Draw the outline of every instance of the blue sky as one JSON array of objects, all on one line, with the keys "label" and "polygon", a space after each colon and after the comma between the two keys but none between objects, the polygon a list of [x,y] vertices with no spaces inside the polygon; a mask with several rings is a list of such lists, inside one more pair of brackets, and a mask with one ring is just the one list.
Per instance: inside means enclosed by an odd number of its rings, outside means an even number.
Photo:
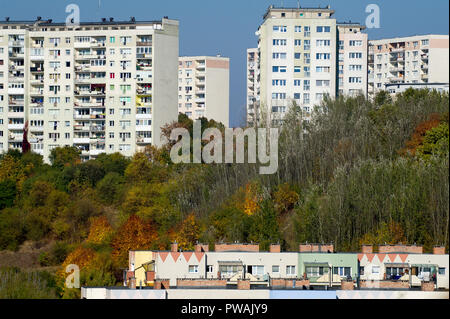
[{"label": "blue sky", "polygon": [[[98,0],[41,0],[0,0],[0,19],[9,16],[11,20],[22,19],[33,19],[37,16],[51,18],[55,21],[65,21],[65,6],[71,3],[79,4],[82,21],[99,21],[103,17],[128,20],[132,15],[138,20],[156,20],[166,16],[180,21],[180,55],[215,55],[219,53],[231,58],[230,83],[230,125],[240,126],[245,117],[246,83],[246,49],[257,45],[256,31],[268,6],[272,4],[276,6],[297,7],[297,0],[166,0],[162,1],[148,0],[100,0],[101,6]],[[368,14],[364,11],[367,5],[372,3],[379,4],[381,19],[380,29],[368,29],[369,39],[377,39],[385,37],[404,36],[433,33],[438,34],[449,34],[449,0],[331,0],[300,0],[301,7],[313,7],[330,5],[336,12],[335,16],[338,21],[350,21],[364,23]]]}]

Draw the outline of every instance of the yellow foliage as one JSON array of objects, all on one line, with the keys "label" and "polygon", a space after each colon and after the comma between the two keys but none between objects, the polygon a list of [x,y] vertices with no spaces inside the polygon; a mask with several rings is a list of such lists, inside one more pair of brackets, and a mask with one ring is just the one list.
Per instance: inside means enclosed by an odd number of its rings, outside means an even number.
[{"label": "yellow foliage", "polygon": [[113,230],[108,221],[106,217],[107,216],[102,216],[91,219],[91,224],[89,233],[88,237],[86,241],[92,243],[99,244],[105,242],[109,237],[112,234]]},{"label": "yellow foliage", "polygon": [[178,231],[175,235],[175,238],[178,244],[179,248],[186,250],[193,249],[195,243],[199,238],[201,230],[200,226],[197,221],[193,213],[190,213],[182,223]]},{"label": "yellow foliage", "polygon": [[259,208],[259,204],[262,198],[261,197],[258,191],[257,185],[252,183],[248,183],[245,187],[244,213],[250,216],[254,214]]}]

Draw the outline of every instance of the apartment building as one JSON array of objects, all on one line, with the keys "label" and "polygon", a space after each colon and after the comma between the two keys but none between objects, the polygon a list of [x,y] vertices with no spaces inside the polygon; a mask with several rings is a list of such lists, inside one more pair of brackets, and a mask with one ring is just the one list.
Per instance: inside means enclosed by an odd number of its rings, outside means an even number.
[{"label": "apartment building", "polygon": [[183,113],[193,120],[203,117],[223,123],[225,127],[229,127],[229,67],[230,59],[219,55],[215,57],[209,56],[185,56],[179,58],[178,95],[178,112]]},{"label": "apartment building", "polygon": [[247,50],[247,101],[246,105],[247,113],[247,121],[248,125],[252,126],[260,120],[259,113],[259,102],[260,104],[259,96],[260,92],[259,83],[259,67],[258,69],[259,61],[259,54],[257,48],[251,48]]},{"label": "apartment building", "polygon": [[177,119],[177,99],[178,21],[165,18],[159,21],[116,21],[112,18],[96,22],[83,22],[78,27],[39,18],[34,21],[0,21],[0,150],[4,152],[10,149],[21,149],[24,129],[28,128],[28,138],[32,151],[42,154],[47,162],[51,149],[59,146],[72,145],[80,148],[82,160],[94,159],[98,154],[120,152],[128,157],[148,145],[161,145],[160,128],[165,124]]},{"label": "apartment building", "polygon": [[[264,16],[264,21],[255,33],[258,37],[258,80],[260,113],[265,113],[272,123],[280,122],[289,108],[294,102],[301,107],[306,120],[308,120],[315,105],[319,105],[326,94],[334,98],[339,94],[367,94],[367,35],[363,33],[364,27],[355,23],[339,23],[332,17],[335,11],[328,6],[324,8],[277,8],[270,6]],[[248,117],[251,118],[254,110],[250,107],[254,91],[247,89],[247,103]],[[249,49],[247,57],[249,61],[253,49]],[[252,73],[248,66],[248,74]]]},{"label": "apartment building", "polygon": [[337,23],[338,39],[338,95],[345,95],[349,96],[362,95],[367,97],[368,81],[368,66],[367,62],[368,56],[368,35],[362,32],[365,28],[365,26],[350,22]]},{"label": "apartment building", "polygon": [[390,84],[413,83],[411,84],[430,83],[449,83],[449,35],[419,35],[416,36],[375,40],[369,41],[369,55],[368,59],[369,67],[369,92],[370,96],[374,96],[379,90],[386,90],[386,85]]}]

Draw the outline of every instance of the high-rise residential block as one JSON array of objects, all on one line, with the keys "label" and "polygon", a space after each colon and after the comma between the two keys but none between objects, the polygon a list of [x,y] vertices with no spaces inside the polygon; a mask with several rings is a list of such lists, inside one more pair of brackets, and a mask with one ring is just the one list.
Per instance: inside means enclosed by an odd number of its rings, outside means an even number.
[{"label": "high-rise residential block", "polygon": [[229,69],[230,61],[228,57],[214,56],[185,56],[179,58],[178,95],[178,112],[186,114],[190,118],[194,120],[203,117],[208,119],[212,119],[225,125],[225,127],[229,127]]},{"label": "high-rise residential block", "polygon": [[165,18],[160,21],[116,21],[112,18],[96,22],[85,22],[76,26],[39,19],[35,21],[0,21],[0,150],[21,149],[24,130],[28,126],[28,139],[32,150],[43,155],[46,162],[53,147],[69,145],[79,147],[83,161],[104,153],[119,152],[129,157],[148,145],[160,145],[161,126],[177,119],[178,21]]},{"label": "high-rise residential block", "polygon": [[366,27],[355,23],[346,22],[344,23],[338,23],[337,27],[338,33],[338,81],[337,85],[338,89],[338,95],[344,95],[351,96],[360,95],[367,96],[368,66],[367,62],[368,54],[368,34],[360,32]]},{"label": "high-rise residential block", "polygon": [[449,35],[421,35],[416,36],[375,40],[369,41],[369,93],[371,97],[379,91],[386,89],[386,84],[405,83],[417,84],[422,83],[449,83]]},{"label": "high-rise residential block", "polygon": [[[335,98],[339,91],[343,94],[367,94],[367,40],[367,36],[361,32],[364,28],[356,23],[337,23],[333,17],[334,11],[329,8],[275,8],[271,5],[264,16],[264,20],[256,33],[258,37],[258,50],[257,48],[259,79],[259,101],[256,105],[258,113],[274,123],[280,122],[293,103],[301,107],[307,121],[310,116],[313,107],[320,104],[326,94]],[[247,111],[249,119],[256,111],[251,108],[254,91],[247,89]],[[252,51],[247,52],[248,62]],[[253,70],[248,68],[248,75]],[[337,81],[339,72],[340,83]]]}]

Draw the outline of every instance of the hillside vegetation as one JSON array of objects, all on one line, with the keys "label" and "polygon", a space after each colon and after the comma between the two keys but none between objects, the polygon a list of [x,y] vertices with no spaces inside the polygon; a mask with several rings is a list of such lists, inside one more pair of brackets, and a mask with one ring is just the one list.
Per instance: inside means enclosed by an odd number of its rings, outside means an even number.
[{"label": "hillside vegetation", "polygon": [[[23,296],[42,298],[58,296],[68,298],[80,296],[78,289],[64,289],[65,265],[76,264],[81,268],[81,285],[121,285],[123,267],[127,267],[128,250],[133,249],[167,249],[175,239],[183,250],[191,249],[197,241],[212,244],[219,241],[259,242],[262,250],[267,249],[270,243],[280,242],[284,250],[297,251],[300,242],[334,243],[337,251],[358,251],[361,244],[399,243],[420,244],[427,250],[438,243],[448,246],[449,206],[449,95],[425,90],[408,90],[393,100],[385,92],[379,93],[373,102],[361,97],[325,100],[309,124],[303,123],[300,108],[294,105],[280,130],[278,172],[272,175],[259,175],[259,164],[175,164],[170,161],[168,145],[159,149],[150,147],[128,159],[118,153],[99,155],[97,159],[80,163],[78,150],[70,147],[52,149],[50,165],[44,164],[40,155],[10,151],[0,157],[0,250],[18,251],[24,242],[32,242],[39,251],[38,261],[41,267],[62,266],[55,272],[30,272],[25,269],[10,268],[1,270],[6,274],[0,284],[0,298]],[[192,121],[181,114],[178,122],[163,128],[167,137],[173,127],[184,127],[192,131]],[[28,282],[26,291],[21,294],[14,289],[13,281]],[[202,119],[203,127],[224,128],[220,123]]]}]

